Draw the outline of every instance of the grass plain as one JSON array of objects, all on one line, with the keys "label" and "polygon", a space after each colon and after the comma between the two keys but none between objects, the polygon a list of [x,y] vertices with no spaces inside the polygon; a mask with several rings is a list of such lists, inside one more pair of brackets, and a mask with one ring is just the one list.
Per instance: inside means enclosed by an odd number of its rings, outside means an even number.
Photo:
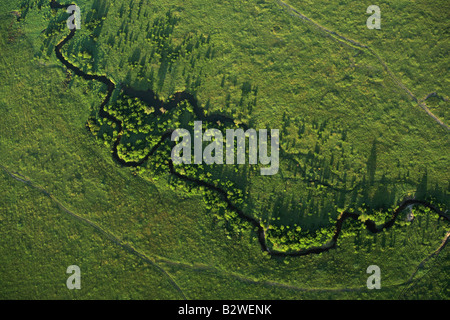
[{"label": "grass plain", "polygon": [[[185,1],[81,1],[82,28],[63,50],[65,57],[88,73],[106,75],[119,84],[142,90],[153,89],[163,101],[182,89],[193,93],[207,114],[221,113],[256,128],[281,128],[281,174],[265,178],[249,167],[195,167],[179,169],[225,188],[244,212],[264,222],[272,248],[287,251],[325,243],[332,233],[336,218],[342,209],[353,209],[381,222],[405,196],[428,200],[445,209],[449,206],[448,131],[425,113],[396,79],[419,99],[436,92],[427,105],[445,123],[447,108],[448,41],[445,37],[445,10],[432,10],[437,2],[422,1],[409,5],[382,3],[383,22],[381,31],[365,29],[365,5],[333,1],[316,3],[289,1],[290,8],[277,1]],[[5,298],[51,298],[262,299],[383,299],[387,298],[448,299],[448,253],[445,249],[415,273],[421,262],[439,247],[448,230],[448,223],[421,207],[414,207],[415,222],[405,223],[403,214],[392,228],[374,236],[358,223],[347,223],[337,248],[314,256],[273,258],[260,250],[255,232],[206,191],[179,182],[164,169],[168,146],[140,168],[123,168],[113,161],[110,151],[115,128],[96,115],[105,91],[101,84],[72,75],[55,57],[54,46],[69,33],[64,25],[68,15],[61,10],[50,10],[49,1],[2,1],[1,7],[1,33],[0,150],[2,166],[1,241],[0,297]],[[142,104],[130,102],[125,109],[126,130],[122,156],[134,158],[151,145],[166,126],[173,125],[171,112],[148,131],[142,118]],[[77,263],[83,271],[83,291],[71,292],[65,288],[65,267]],[[336,39],[316,25],[293,14],[292,7],[313,19],[316,23],[374,49],[369,51]],[[370,291],[366,289],[366,267],[375,263],[382,269],[382,290]],[[63,211],[57,203],[102,229],[110,236]],[[107,110],[120,112],[121,96],[117,93]],[[10,174],[36,184],[48,194],[14,178]],[[20,9],[23,18],[18,22],[9,12]],[[98,125],[87,128],[88,118]]]}]

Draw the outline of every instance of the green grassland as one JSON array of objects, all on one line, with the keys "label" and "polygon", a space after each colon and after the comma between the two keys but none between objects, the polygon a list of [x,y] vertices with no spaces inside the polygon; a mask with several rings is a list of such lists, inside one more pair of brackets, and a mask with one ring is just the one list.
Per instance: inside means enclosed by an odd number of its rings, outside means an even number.
[{"label": "green grassland", "polygon": [[328,28],[371,47],[374,51],[378,53],[400,79],[418,98],[422,99],[432,92],[437,92],[442,96],[448,98],[448,80],[446,76],[449,66],[449,60],[444,58],[448,54],[449,44],[447,32],[450,5],[446,2],[421,0],[412,2],[408,1],[378,1],[377,5],[381,8],[382,22],[381,29],[374,32],[368,32],[365,23],[370,14],[361,15],[371,3],[364,1],[357,2],[346,0],[338,2],[320,1],[306,1],[288,0],[287,2],[313,20]]},{"label": "green grassland", "polygon": [[[373,48],[372,52],[335,39],[312,23],[306,23],[277,1],[164,1],[78,1],[82,14],[82,28],[63,49],[64,57],[87,73],[107,76],[117,84],[143,90],[152,89],[165,101],[176,92],[186,90],[194,95],[206,114],[218,113],[234,118],[236,127],[244,123],[253,128],[280,128],[281,136],[280,173],[272,177],[261,176],[256,166],[185,166],[175,170],[223,188],[242,211],[263,222],[271,248],[286,252],[326,243],[334,231],[335,220],[342,210],[355,210],[381,223],[406,195],[429,201],[445,210],[449,204],[449,131],[426,114],[380,63],[380,56],[392,73],[420,100],[433,91],[439,95],[426,100],[431,111],[446,122],[448,61],[442,54],[449,48],[445,36],[445,10],[432,10],[438,2],[418,2],[410,6],[382,2],[382,30],[367,30],[365,4],[345,4],[288,1],[294,8],[329,29]],[[112,160],[110,148],[118,133],[113,124],[97,116],[106,88],[96,81],[86,81],[67,70],[54,55],[54,46],[68,34],[64,10],[50,10],[49,1],[6,1],[1,3],[1,31],[0,152],[2,165],[0,209],[1,245],[0,294],[1,298],[129,298],[190,299],[237,298],[308,299],[382,298],[448,299],[448,249],[427,261],[416,274],[418,265],[438,248],[448,229],[448,223],[422,207],[413,208],[417,220],[406,224],[404,211],[392,229],[373,235],[357,221],[347,221],[336,248],[318,255],[277,258],[262,252],[253,229],[228,210],[216,193],[181,181],[168,173],[169,143],[165,143],[156,155],[137,168],[123,168]],[[123,120],[125,130],[118,153],[125,160],[140,160],[168,127],[193,125],[192,106],[186,103],[156,119],[147,105],[116,92],[106,110]],[[78,293],[65,289],[65,267],[77,263],[82,268],[84,288]],[[382,290],[370,291],[366,289],[366,268],[373,263],[382,268]],[[54,200],[107,232],[107,236],[59,208]],[[51,197],[7,174],[15,171],[49,193]],[[9,11],[22,10],[22,20],[18,23]],[[134,254],[110,238],[135,249]],[[207,124],[224,130],[227,125]],[[418,25],[416,17],[431,27]]]}]

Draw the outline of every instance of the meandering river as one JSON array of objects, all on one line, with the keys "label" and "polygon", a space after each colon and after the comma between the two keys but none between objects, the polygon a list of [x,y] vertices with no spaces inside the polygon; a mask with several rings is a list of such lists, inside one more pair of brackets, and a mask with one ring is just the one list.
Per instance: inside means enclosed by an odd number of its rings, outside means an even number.
[{"label": "meandering river", "polygon": [[[182,174],[176,171],[173,162],[169,158],[169,172],[178,178],[196,185],[205,187],[216,192],[227,205],[228,209],[237,213],[239,217],[257,229],[258,240],[262,250],[273,256],[301,256],[328,251],[336,246],[344,224],[347,219],[359,220],[360,213],[344,211],[337,220],[335,226],[335,232],[331,240],[319,247],[315,247],[289,252],[278,251],[270,248],[267,242],[266,231],[260,221],[246,214],[231,201],[226,191],[205,181],[199,180]],[[105,118],[116,124],[116,128],[119,133],[113,144],[113,157],[120,165],[128,167],[137,167],[141,165],[156,152],[163,142],[171,137],[172,129],[162,133],[160,140],[149,152],[146,156],[139,161],[126,161],[118,156],[118,149],[123,133],[123,126],[121,121],[106,111],[105,107],[110,101],[113,93],[116,89],[116,84],[106,76],[95,75],[86,73],[68,61],[62,54],[62,48],[76,35],[76,29],[72,29],[69,34],[56,45],[55,50],[56,57],[69,70],[86,80],[99,81],[107,86],[107,94],[99,107],[99,117]],[[187,91],[177,92],[166,102],[160,100],[153,90],[142,91],[136,90],[130,87],[126,87],[122,89],[126,95],[138,98],[148,105],[154,107],[156,116],[160,115],[159,108],[170,110],[178,107],[180,102],[186,101],[193,106],[195,115],[200,121],[211,122],[234,123],[234,119],[223,115],[216,114],[206,116],[195,97]],[[393,212],[390,219],[380,227],[372,220],[367,220],[363,223],[367,229],[373,233],[378,233],[393,226],[400,213],[410,205],[420,205],[429,208],[445,220],[450,221],[450,217],[435,206],[425,201],[410,199],[404,199]],[[57,9],[65,9],[71,4],[63,5],[53,0],[50,8]],[[245,125],[241,125],[242,129],[247,129]]]}]

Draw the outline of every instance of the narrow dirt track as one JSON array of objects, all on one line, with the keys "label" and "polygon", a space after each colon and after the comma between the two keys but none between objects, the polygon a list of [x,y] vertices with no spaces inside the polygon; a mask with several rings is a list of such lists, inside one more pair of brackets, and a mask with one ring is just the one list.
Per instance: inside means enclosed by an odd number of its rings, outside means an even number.
[{"label": "narrow dirt track", "polygon": [[386,63],[373,49],[366,45],[362,44],[355,40],[346,37],[321,25],[303,14],[293,7],[285,2],[281,0],[277,0],[279,4],[288,10],[292,15],[297,17],[315,26],[321,30],[328,34],[333,38],[342,43],[367,51],[377,58],[383,68],[386,72],[397,85],[399,87],[415,102],[432,118],[441,126],[447,130],[450,130],[450,127],[446,124],[434,114],[430,111],[425,102],[426,99],[420,100],[395,76]]}]

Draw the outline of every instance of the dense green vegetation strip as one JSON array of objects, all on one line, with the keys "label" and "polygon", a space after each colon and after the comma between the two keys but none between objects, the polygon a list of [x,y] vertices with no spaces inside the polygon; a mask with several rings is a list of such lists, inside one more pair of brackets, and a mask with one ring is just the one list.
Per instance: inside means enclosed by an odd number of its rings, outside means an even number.
[{"label": "dense green vegetation strip", "polygon": [[427,98],[423,99],[418,99],[393,73],[385,62],[372,48],[367,45],[362,44],[352,39],[346,37],[328,29],[303,14],[290,5],[285,2],[281,0],[277,0],[281,5],[285,7],[290,11],[296,16],[307,21],[327,33],[331,35],[335,39],[339,41],[350,45],[355,47],[367,50],[376,57],[385,70],[395,83],[398,86],[405,91],[410,98],[415,102],[431,117],[440,125],[446,129],[450,131],[450,127],[440,119],[435,114],[430,111],[425,102]]},{"label": "dense green vegetation strip", "polygon": [[[101,82],[95,81],[87,82],[79,77],[73,77],[54,56],[54,48],[61,38],[61,33],[65,28],[66,14],[57,15],[44,5],[41,10],[29,10],[28,18],[19,23],[14,23],[12,31],[22,31],[23,35],[2,47],[4,54],[0,57],[4,88],[0,104],[2,111],[1,135],[2,163],[14,170],[22,173],[42,186],[72,211],[78,213],[106,229],[156,261],[174,277],[189,298],[276,298],[298,299],[319,298],[359,298],[390,298],[399,294],[398,287],[390,289],[392,285],[404,282],[427,255],[439,245],[446,232],[447,222],[422,206],[416,206],[413,210],[416,217],[413,223],[406,223],[400,215],[393,228],[374,235],[362,226],[354,230],[353,226],[362,224],[350,219],[345,224],[337,248],[319,255],[308,255],[300,259],[270,256],[260,249],[255,232],[237,219],[225,224],[220,219],[223,214],[204,202],[204,188],[193,188],[189,194],[186,189],[174,188],[170,181],[176,183],[180,180],[167,173],[166,163],[159,180],[150,169],[147,175],[141,173],[151,163],[168,158],[159,154],[138,170],[117,167],[112,160],[110,150],[112,146],[104,147],[103,139],[95,139],[83,128],[89,115],[89,105],[97,115],[99,102],[104,99]],[[433,189],[429,187],[438,183],[446,188],[448,175],[441,164],[446,161],[445,155],[435,151],[438,146],[445,145],[446,137],[440,126],[424,115],[420,109],[409,103],[405,105],[404,94],[393,96],[388,92],[397,88],[390,79],[384,85],[389,86],[382,93],[383,100],[378,99],[361,110],[359,103],[364,100],[364,95],[356,95],[354,99],[341,104],[339,108],[330,105],[331,124],[342,111],[353,125],[349,131],[345,123],[339,122],[333,129],[341,127],[343,132],[348,131],[348,137],[355,135],[366,147],[358,149],[355,145],[357,154],[349,159],[350,169],[343,161],[336,167],[336,160],[331,168],[335,179],[328,179],[326,174],[322,177],[323,164],[314,159],[318,165],[312,167],[317,176],[295,176],[291,171],[282,171],[282,176],[276,178],[281,181],[276,190],[282,191],[285,186],[301,180],[314,182],[303,188],[300,184],[294,185],[295,189],[312,189],[322,183],[327,183],[330,187],[349,195],[349,201],[352,193],[364,194],[364,189],[360,191],[361,182],[358,178],[355,183],[345,185],[341,183],[346,177],[335,172],[348,173],[347,183],[351,181],[354,164],[369,151],[373,136],[379,138],[377,144],[379,169],[374,181],[380,181],[383,172],[387,173],[387,183],[393,184],[400,189],[400,194],[411,192],[410,186],[403,187],[404,182],[416,186],[416,178],[423,172],[422,167],[428,168],[428,191],[424,190],[420,194],[433,195]],[[82,269],[89,267],[95,268],[97,264],[105,262],[92,255],[98,245],[109,248],[95,230],[87,235],[82,224],[56,215],[52,222],[45,224],[45,220],[51,212],[40,206],[39,198],[48,204],[47,197],[36,195],[36,191],[24,192],[28,187],[22,188],[14,181],[10,181],[4,174],[6,186],[4,196],[1,200],[3,235],[2,248],[5,248],[1,271],[4,297],[14,290],[22,292],[22,297],[31,297],[30,292],[39,292],[47,298],[45,288],[30,291],[30,283],[19,281],[23,275],[28,279],[32,279],[34,274],[26,276],[30,269],[36,269],[39,260],[46,270],[69,264],[53,259],[58,251],[73,252],[67,260],[70,264],[79,259],[83,260]],[[114,37],[117,31],[110,22],[118,21],[126,26],[128,11],[134,19],[120,36],[116,37],[116,41],[119,45],[117,54],[108,53],[104,60],[94,52],[94,65],[100,65],[100,68],[87,69],[87,63],[81,62],[76,57],[86,49],[81,44],[91,36],[87,23],[85,29],[76,35],[64,50],[64,55],[73,63],[89,73],[106,74],[118,84],[118,79],[125,79],[126,72],[133,68],[126,63],[131,49],[123,45],[123,39],[139,33],[139,25],[142,21],[151,23],[160,16],[164,17],[167,8],[161,9],[156,17],[150,15],[145,20],[144,15],[167,2],[178,4],[177,1],[143,2],[140,19],[135,19],[138,1],[132,3],[115,0],[101,33],[97,31],[93,33],[99,36],[99,48],[104,46],[109,37]],[[442,250],[438,257],[433,257],[424,268],[420,268],[406,294],[401,293],[401,298],[439,298],[448,298],[449,291],[441,284],[449,282],[445,272],[448,265],[448,250]],[[148,272],[141,274],[139,266],[125,274],[122,270],[138,259],[124,250],[115,250],[118,256],[127,256],[119,261],[109,258],[110,263],[120,262],[109,277],[116,280],[108,297],[127,297],[126,291],[131,297],[147,297],[142,288],[153,297],[164,297],[163,291],[153,291],[154,281],[146,277],[135,286],[129,284],[125,290],[119,279],[123,279],[149,275],[151,267],[144,262],[143,266]],[[301,42],[308,41],[308,23],[299,23],[278,7],[275,2],[274,11],[261,17],[265,19],[273,17],[276,28],[279,16],[288,17],[278,23],[286,31],[292,31],[292,36],[288,38],[284,37],[286,48],[290,49]],[[329,47],[338,55],[345,54],[338,46],[319,39],[328,39],[318,31],[312,39],[315,46],[305,48],[314,52],[316,59],[306,55],[304,49],[296,61],[296,66],[329,61],[320,54]],[[309,143],[311,136],[305,135],[287,150],[293,155],[292,163],[301,165],[301,172],[311,172],[310,158],[304,156],[314,149],[315,140]],[[300,100],[296,104],[303,104],[306,108],[298,108],[293,104],[288,103],[284,111],[279,101],[288,97],[274,87],[272,96],[266,91],[258,80],[260,90],[259,102],[268,97],[272,98],[282,97],[276,103],[278,112],[286,111],[288,120],[292,114],[290,110],[299,114],[313,112],[321,105]],[[370,264],[378,264],[383,271],[383,290],[375,292],[362,289],[357,291],[337,291],[341,288],[361,288],[366,281],[365,268]],[[289,69],[283,69],[287,76],[278,78],[286,90],[292,90],[296,83],[306,87],[311,95],[315,91],[324,92],[334,84],[335,75],[331,74],[325,83],[316,84],[310,81],[296,82],[293,87],[286,79],[298,80],[298,76],[290,77]],[[288,210],[287,213],[299,218],[302,228],[308,230],[308,220],[317,219],[314,208],[302,199],[302,203],[311,211],[304,215],[299,211]],[[50,289],[64,283],[65,279],[53,279],[53,273],[48,272],[37,278]],[[52,40],[39,49],[40,44],[48,38],[43,34],[39,35],[42,29],[52,30],[49,21],[51,25],[55,26],[55,20],[62,22],[59,32],[53,33]],[[211,106],[222,106],[221,98],[227,94],[220,91],[213,96],[214,92],[199,97],[199,101],[207,102],[207,97],[211,96]],[[326,142],[329,132],[328,126],[325,131],[319,131],[325,138],[318,141],[322,154],[336,147]],[[398,151],[403,168],[407,167],[412,174],[404,177],[405,170],[400,170],[395,167],[396,157],[387,157],[393,149]],[[97,289],[88,287],[92,279],[86,278],[86,286],[80,296],[99,296]],[[391,68],[403,81],[409,77],[398,70],[405,64],[389,61]],[[228,9],[232,10],[233,4],[229,4],[217,8],[217,16],[212,13],[214,20],[219,16],[228,16]],[[282,208],[273,214],[273,217],[282,216],[281,224],[292,226],[295,220],[283,219],[286,211]],[[333,199],[334,195],[330,193],[316,195],[314,202]],[[79,4],[84,8],[83,12],[88,13],[91,4],[100,2],[79,0]],[[187,11],[183,18],[183,22],[197,12],[189,6],[183,8]],[[121,59],[125,61],[124,68],[102,68],[105,62],[118,67]],[[372,97],[374,87],[369,82],[360,88],[368,88],[364,92]],[[339,68],[339,74],[359,77],[358,73]],[[122,2],[126,9],[122,20],[116,13]],[[363,43],[368,43],[382,53],[383,46],[364,39]],[[341,208],[360,208],[359,202],[337,206]],[[261,202],[272,204],[277,201],[277,197],[261,198]],[[289,131],[301,129],[303,123],[292,122]],[[246,8],[229,20],[240,21],[239,16],[251,11]],[[435,90],[441,97],[443,92],[436,86],[428,86],[426,93]],[[279,66],[286,56],[281,51],[274,63]],[[56,231],[61,237],[54,243],[47,241]],[[366,136],[357,135],[357,130],[351,130],[363,126],[362,130],[369,132]],[[335,103],[343,100],[346,96],[336,91]],[[155,269],[153,277],[166,282],[164,277]],[[29,209],[24,211],[22,198],[28,198]],[[180,297],[177,293],[167,280],[167,286],[175,297]],[[36,246],[44,240],[47,249],[37,250]],[[175,30],[190,30],[192,26],[183,24]],[[121,152],[123,159],[140,159],[140,157],[130,156]],[[380,128],[388,138],[382,139],[375,128]],[[329,29],[340,30],[341,34],[353,34],[334,26]],[[367,62],[358,59],[359,69],[364,68]],[[296,199],[300,199],[291,188],[286,191]],[[129,85],[136,83],[133,77],[123,81]],[[8,39],[6,28],[2,28],[2,39]],[[351,140],[343,143],[343,149],[349,150]],[[337,218],[333,216],[330,220],[332,232]],[[217,58],[211,70],[216,71],[220,62]],[[385,208],[390,219],[395,206],[389,209]],[[11,100],[9,92],[15,92],[18,99]],[[207,86],[215,82],[208,78],[203,85]],[[108,106],[108,112],[114,111],[118,106]],[[262,108],[265,115],[264,103],[259,103],[257,110]],[[340,149],[334,155],[335,159],[341,158]],[[320,6],[313,6],[320,12],[327,12]],[[232,28],[226,27],[225,40],[229,29],[234,38]],[[33,247],[32,254],[27,255],[27,247]],[[196,5],[207,1],[196,0],[191,3]],[[265,34],[260,28],[257,34],[264,38]],[[413,85],[406,81],[408,87],[420,91]],[[255,80],[261,79],[256,67]],[[386,160],[393,164],[386,171]],[[73,250],[76,245],[82,246],[84,250]],[[359,53],[352,50],[346,49],[350,55]],[[264,29],[271,30],[271,24],[265,24]],[[225,89],[234,80],[226,80]],[[295,243],[299,239],[304,240],[303,234],[299,234]],[[130,140],[126,137],[122,139],[124,145]],[[10,26],[12,17],[4,21]],[[271,82],[274,74],[266,74]],[[213,8],[220,1],[211,1]],[[18,9],[15,2],[9,9]],[[133,43],[139,46],[143,45],[140,40]],[[269,241],[274,240],[272,234],[268,234]],[[391,205],[397,205],[400,201],[396,199]],[[377,72],[384,73],[382,68],[376,68]],[[61,297],[66,297],[65,292],[59,292]],[[434,204],[441,203],[430,197]],[[294,26],[299,28],[301,32],[295,32]],[[328,23],[317,18],[323,25]],[[271,119],[278,117],[269,113]],[[14,197],[18,193],[22,194],[20,198]],[[131,112],[140,112],[131,107]],[[319,125],[322,126],[322,120],[319,116]],[[318,289],[310,294],[309,289]],[[291,52],[291,56],[297,56],[296,52]],[[429,134],[433,130],[440,134]],[[252,213],[244,207],[246,214]],[[212,37],[217,45],[218,38]],[[147,54],[143,49],[141,57]],[[184,86],[177,85],[177,91]],[[73,232],[82,229],[84,233]],[[438,98],[430,97],[429,102]],[[430,45],[430,41],[424,41],[426,45]],[[17,269],[13,268],[14,263],[18,265]],[[318,70],[319,77],[324,75]],[[158,92],[159,97],[166,95]],[[249,1],[252,5],[258,1]],[[303,50],[300,44],[297,50]],[[369,122],[359,119],[371,119]],[[208,34],[208,29],[201,32]],[[42,55],[42,48],[47,54]],[[376,73],[371,72],[372,76],[376,77]],[[162,130],[154,137],[159,137]],[[271,221],[272,226],[278,222]],[[49,1],[33,1],[44,3]],[[277,284],[272,286],[266,282]],[[399,17],[405,16],[399,12]],[[254,21],[250,18],[244,21]],[[352,37],[359,39],[360,35]],[[254,184],[268,181],[258,181]],[[304,167],[307,160],[309,165]],[[27,45],[34,45],[34,49]],[[378,65],[374,59],[374,66]],[[314,76],[314,72],[307,75]],[[438,72],[435,79],[439,79]],[[92,162],[99,165],[92,166]],[[74,237],[79,240],[73,242]],[[96,287],[103,287],[97,283]],[[15,278],[9,277],[16,274]],[[219,84],[222,75],[218,79]],[[100,273],[106,269],[102,268]],[[389,30],[385,32],[391,34]],[[423,146],[423,150],[418,147]]]},{"label": "dense green vegetation strip", "polygon": [[[43,194],[54,202],[60,209],[81,222],[93,228],[102,235],[115,244],[155,267],[158,270],[167,277],[172,286],[177,290],[184,299],[188,299],[183,291],[171,275],[166,270],[156,263],[155,259],[160,263],[178,267],[184,268],[198,272],[212,272],[224,276],[233,277],[243,282],[261,285],[271,287],[279,287],[295,291],[312,292],[356,292],[368,289],[364,286],[359,287],[331,288],[322,288],[300,287],[268,280],[264,281],[249,278],[233,272],[221,271],[206,265],[193,265],[160,257],[154,259],[149,257],[118,238],[91,221],[75,213],[68,209],[57,199],[47,191],[34,183],[27,178],[18,173],[12,172],[1,164],[0,166],[1,169],[12,178],[27,185]],[[439,247],[428,256],[423,259],[411,275],[406,281],[386,286],[392,288],[400,287],[404,286],[404,289],[398,294],[401,296],[409,289],[408,285],[413,284],[417,273],[428,261],[437,256],[450,241],[450,232],[448,232]]]},{"label": "dense green vegetation strip", "polygon": [[[266,231],[260,221],[247,215],[231,201],[226,191],[214,185],[204,181],[187,176],[176,171],[171,158],[169,164],[170,173],[182,180],[194,183],[199,186],[203,186],[220,194],[222,200],[226,202],[228,209],[237,213],[240,218],[249,223],[257,229],[259,243],[263,251],[275,256],[302,256],[324,252],[336,247],[338,239],[343,227],[344,222],[348,219],[359,221],[361,213],[352,212],[346,211],[342,212],[336,222],[334,235],[331,241],[319,247],[312,247],[292,252],[288,252],[280,251],[269,248],[266,237]],[[159,148],[161,143],[170,137],[171,131],[164,133],[159,141],[146,156],[139,161],[126,161],[119,156],[117,147],[120,143],[123,132],[123,126],[121,121],[114,116],[104,110],[104,108],[109,102],[116,87],[113,81],[104,76],[100,76],[89,74],[72,64],[64,57],[61,51],[62,47],[70,41],[76,33],[76,29],[72,29],[68,36],[59,42],[55,49],[56,56],[67,68],[75,72],[75,74],[82,77],[87,80],[95,80],[103,83],[107,86],[108,90],[106,97],[101,104],[99,110],[99,116],[106,118],[115,123],[119,132],[113,145],[113,157],[120,165],[131,167],[137,167],[141,165]],[[375,221],[368,219],[363,222],[366,228],[373,233],[378,233],[393,226],[399,214],[407,208],[413,205],[421,205],[427,207],[450,222],[450,217],[438,208],[426,201],[411,199],[405,199],[399,204],[397,209],[392,214],[391,218],[381,226],[377,226]],[[198,118],[205,121],[216,122],[218,117],[215,115],[205,116],[199,108],[197,103],[192,95],[187,92],[177,92],[170,101],[162,106],[170,110],[177,107],[182,101],[187,100],[194,106],[194,110]],[[380,61],[385,69],[394,79],[396,83],[404,89],[417,101],[413,94],[396,79],[382,59],[368,47],[353,40],[348,39],[333,32],[317,24],[322,29],[348,42],[359,47],[369,49]],[[313,22],[312,21],[285,3],[281,1],[279,2],[286,6],[292,11],[303,19]],[[62,5],[52,0],[52,8],[64,8],[68,5]],[[233,119],[229,119],[222,117],[223,121],[233,122]],[[149,89],[149,94],[153,96],[156,94]],[[445,124],[441,122],[439,123],[447,128]]]}]

